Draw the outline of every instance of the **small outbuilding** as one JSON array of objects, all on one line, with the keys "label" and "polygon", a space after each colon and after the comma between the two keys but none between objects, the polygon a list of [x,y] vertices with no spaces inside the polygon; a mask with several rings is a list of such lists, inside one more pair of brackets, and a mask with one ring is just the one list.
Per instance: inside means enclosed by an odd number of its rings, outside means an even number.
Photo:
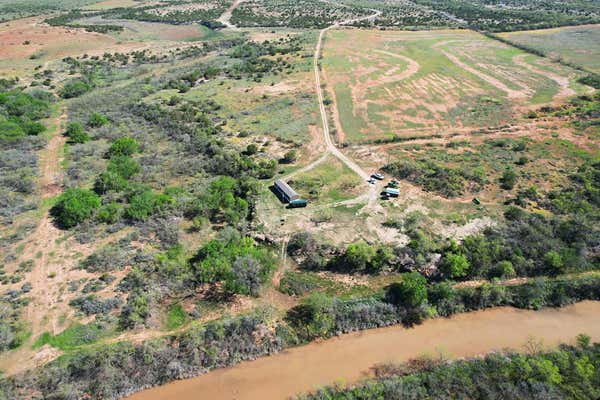
[{"label": "small outbuilding", "polygon": [[274,184],[274,188],[277,193],[283,201],[287,203],[291,203],[292,201],[300,199],[300,197],[287,183],[280,179],[277,179]]}]

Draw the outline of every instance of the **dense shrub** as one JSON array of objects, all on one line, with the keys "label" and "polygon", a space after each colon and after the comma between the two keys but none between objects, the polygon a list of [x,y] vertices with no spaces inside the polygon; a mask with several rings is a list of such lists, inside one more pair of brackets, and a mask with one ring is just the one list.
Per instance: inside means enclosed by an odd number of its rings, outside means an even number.
[{"label": "dense shrub", "polygon": [[157,194],[148,189],[144,189],[133,194],[129,199],[129,204],[125,210],[125,216],[132,220],[145,221],[153,214],[168,205],[173,203],[173,199],[169,196],[165,194]]},{"label": "dense shrub", "polygon": [[70,228],[90,218],[94,212],[100,205],[100,198],[93,192],[86,189],[70,188],[60,195],[56,204],[51,210],[57,224],[64,228]]},{"label": "dense shrub", "polygon": [[105,125],[109,123],[109,121],[107,117],[106,116],[102,114],[97,112],[93,112],[89,117],[88,122],[88,126],[89,126],[93,128],[97,128]]},{"label": "dense shrub", "polygon": [[27,337],[26,325],[19,319],[21,311],[21,307],[28,302],[22,295],[27,292],[24,284],[22,289],[9,291],[3,294],[0,298],[0,351],[10,350],[20,346]]},{"label": "dense shrub", "polygon": [[112,202],[101,206],[96,214],[97,220],[104,223],[111,224],[118,222],[123,214],[124,210],[123,206],[120,203]]},{"label": "dense shrub", "polygon": [[136,327],[143,326],[150,314],[149,295],[138,288],[129,294],[126,305],[124,306],[120,316],[120,327],[123,329],[132,329]]},{"label": "dense shrub", "polygon": [[38,369],[16,377],[10,380],[5,379],[0,382],[0,392],[8,398],[23,398],[33,390],[45,398],[83,398],[116,400],[143,388],[163,384],[176,379],[195,376],[217,368],[226,367],[244,360],[249,360],[282,350],[284,342],[268,328],[266,316],[262,314],[255,314],[211,323],[203,326],[194,326],[180,334],[152,340],[136,345],[124,342],[70,352]]},{"label": "dense shrub", "polygon": [[65,133],[65,136],[67,136],[70,143],[84,143],[90,139],[89,135],[85,130],[82,124],[78,122],[70,122],[67,126]]},{"label": "dense shrub", "polygon": [[233,178],[224,176],[225,177],[219,177],[212,181],[203,197],[200,205],[202,213],[208,216],[214,222],[220,222],[224,221],[229,223],[234,224],[248,217],[249,208],[248,197],[254,193],[255,188]]},{"label": "dense shrub", "polygon": [[134,255],[129,247],[123,248],[117,245],[111,245],[109,246],[102,247],[84,259],[81,263],[81,268],[82,268],[91,273],[101,272],[104,273],[122,269],[133,261]]},{"label": "dense shrub", "polygon": [[596,4],[589,2],[570,2],[566,8],[564,3],[549,1],[512,1],[509,6],[501,2],[491,2],[483,0],[470,1],[462,0],[415,0],[416,4],[432,8],[436,12],[442,13],[462,22],[460,24],[476,30],[498,32],[521,30],[541,29],[566,25],[576,25],[590,23],[596,23],[600,18],[600,14]]},{"label": "dense shrub", "polygon": [[[591,221],[595,221],[595,212],[586,213],[567,217],[545,216],[540,213],[530,213],[518,207],[508,207],[505,214],[506,220],[504,224],[485,230],[480,234],[466,237],[460,245],[455,244],[441,250],[444,254],[440,267],[441,271],[445,277],[462,279],[466,278],[554,275],[596,269],[600,266],[597,253],[594,249],[598,246],[598,227]],[[582,190],[595,191],[594,184],[582,186]]]},{"label": "dense shrub", "polygon": [[501,188],[505,190],[512,190],[517,182],[518,178],[518,176],[515,171],[509,168],[504,171],[502,176],[500,178]]},{"label": "dense shrub", "polygon": [[84,80],[80,79],[76,79],[66,83],[63,87],[59,92],[60,96],[65,99],[77,97],[82,95],[89,91],[93,88],[91,84]]},{"label": "dense shrub", "polygon": [[229,238],[213,240],[204,245],[192,259],[192,265],[198,282],[207,283],[223,282],[225,290],[232,293],[237,293],[257,295],[261,284],[267,281],[275,266],[273,255],[267,249],[257,246],[251,237],[239,237],[238,233]]},{"label": "dense shrub", "polygon": [[111,145],[108,152],[108,157],[119,156],[130,156],[135,153],[139,152],[139,143],[133,138],[125,136],[117,139]]},{"label": "dense shrub", "polygon": [[111,191],[119,192],[124,191],[130,187],[128,180],[116,172],[105,171],[99,175],[94,183],[94,191],[99,194],[104,194]]},{"label": "dense shrub", "polygon": [[400,282],[391,284],[386,290],[385,300],[389,303],[406,308],[417,308],[424,304],[427,300],[427,296],[426,279],[418,273],[407,273],[402,275],[402,278]]},{"label": "dense shrub", "polygon": [[288,150],[280,160],[280,163],[287,164],[295,163],[297,160],[297,152],[294,150]]},{"label": "dense shrub", "polygon": [[129,179],[140,171],[140,166],[138,162],[129,156],[125,155],[116,155],[111,158],[107,166],[107,173],[121,177],[123,179],[127,180]]},{"label": "dense shrub", "polygon": [[383,170],[400,179],[405,179],[421,186],[427,191],[435,192],[447,197],[455,197],[463,194],[465,183],[465,178],[472,178],[463,171],[436,164],[431,161],[426,160],[417,162],[407,161],[398,161],[384,166]]},{"label": "dense shrub", "polygon": [[578,82],[585,85],[593,87],[595,89],[600,89],[600,75],[596,74],[590,74],[585,76],[578,79]]},{"label": "dense shrub", "polygon": [[121,305],[122,301],[116,297],[105,299],[101,299],[94,295],[84,296],[78,297],[70,301],[68,304],[82,312],[86,315],[105,314],[117,308]]},{"label": "dense shrub", "polygon": [[453,288],[448,283],[442,283],[431,286],[428,290],[430,304],[434,306],[439,315],[446,316],[459,312],[477,310],[497,306],[513,306],[518,308],[537,309],[548,306],[559,307],[584,300],[600,300],[600,277],[596,275],[590,277],[549,279],[539,278],[523,284],[504,286],[496,284],[487,284],[476,287]]},{"label": "dense shrub", "polygon": [[37,135],[45,130],[44,125],[37,121],[50,116],[50,108],[49,101],[39,99],[31,95],[20,90],[13,90],[6,92],[0,91],[0,142],[15,142],[27,135]]}]

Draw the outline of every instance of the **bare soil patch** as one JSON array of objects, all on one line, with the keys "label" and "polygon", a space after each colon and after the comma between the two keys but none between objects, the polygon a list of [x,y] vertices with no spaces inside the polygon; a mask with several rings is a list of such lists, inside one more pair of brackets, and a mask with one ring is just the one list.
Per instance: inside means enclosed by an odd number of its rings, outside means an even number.
[{"label": "bare soil patch", "polygon": [[[59,58],[90,49],[107,47],[115,44],[116,40],[110,36],[98,33],[88,32],[82,29],[78,29],[48,26],[42,23],[42,18],[37,17],[13,21],[0,25],[0,59],[25,59],[39,52],[41,58]],[[24,43],[29,40],[29,44]]]}]

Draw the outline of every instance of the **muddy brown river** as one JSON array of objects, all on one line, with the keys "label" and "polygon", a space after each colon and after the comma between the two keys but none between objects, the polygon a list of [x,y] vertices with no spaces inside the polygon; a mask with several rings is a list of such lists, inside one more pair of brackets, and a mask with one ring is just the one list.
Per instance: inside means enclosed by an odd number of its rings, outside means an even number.
[{"label": "muddy brown river", "polygon": [[587,301],[559,309],[545,309],[541,311],[527,311],[504,307],[457,315],[451,318],[430,320],[414,328],[408,329],[398,326],[370,330],[345,335],[324,341],[290,349],[275,355],[217,370],[195,378],[180,381],[139,392],[126,399],[131,400],[162,400],[166,399],[187,400],[240,400],[244,399],[253,400],[283,399],[334,383],[351,383],[366,377],[373,365],[386,362],[401,362],[428,353],[433,354],[441,351],[449,357],[467,357],[507,348],[519,350],[532,338],[542,340],[544,344],[550,346],[562,342],[572,342],[577,334],[586,333],[596,340],[600,340],[600,302]]}]

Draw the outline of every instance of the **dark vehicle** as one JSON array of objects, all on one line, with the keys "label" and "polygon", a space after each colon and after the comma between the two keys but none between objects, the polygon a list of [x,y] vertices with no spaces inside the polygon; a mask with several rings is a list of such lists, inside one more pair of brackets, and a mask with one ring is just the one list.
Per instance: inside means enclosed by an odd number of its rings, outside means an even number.
[{"label": "dark vehicle", "polygon": [[308,201],[303,199],[296,199],[289,202],[289,208],[297,208],[306,207],[308,203]]}]

